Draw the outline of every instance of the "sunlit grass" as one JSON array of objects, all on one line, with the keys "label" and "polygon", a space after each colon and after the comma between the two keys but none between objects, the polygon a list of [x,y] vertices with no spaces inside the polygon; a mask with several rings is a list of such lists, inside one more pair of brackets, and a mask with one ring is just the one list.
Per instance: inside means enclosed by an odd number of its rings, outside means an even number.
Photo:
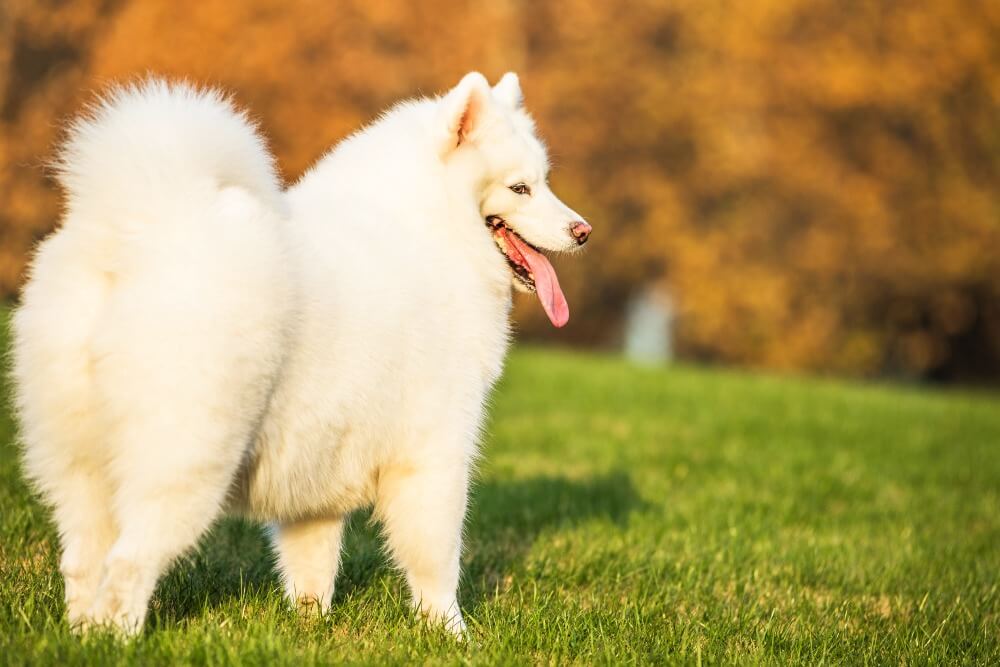
[{"label": "sunlit grass", "polygon": [[141,638],[127,644],[108,634],[78,639],[65,627],[53,526],[20,477],[10,417],[0,414],[0,662],[49,664],[156,663],[306,664],[330,662],[627,662],[986,663],[1000,662],[1000,400],[992,395],[774,378],[694,369],[651,370],[632,367],[612,358],[523,348],[515,352],[498,390],[468,522],[462,601],[472,631],[462,644],[411,619],[403,586],[382,555],[377,530],[360,514],[351,524],[333,611],[324,618],[300,618],[283,606],[260,528],[226,520],[162,581],[154,602],[152,620]]}]

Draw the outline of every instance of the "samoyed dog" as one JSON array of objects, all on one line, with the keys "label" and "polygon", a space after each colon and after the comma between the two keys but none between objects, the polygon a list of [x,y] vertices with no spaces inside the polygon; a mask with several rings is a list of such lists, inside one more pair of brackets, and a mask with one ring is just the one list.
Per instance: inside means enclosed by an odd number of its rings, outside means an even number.
[{"label": "samoyed dog", "polygon": [[140,630],[157,580],[225,512],[268,523],[286,595],[294,605],[324,609],[331,603],[346,515],[359,507],[373,506],[394,561],[405,575],[416,609],[459,633],[464,627],[457,601],[463,517],[488,392],[500,373],[508,343],[512,287],[535,293],[555,327],[567,323],[568,306],[544,251],[577,251],[592,229],[548,189],[546,152],[524,108],[518,78],[509,72],[492,89],[481,73],[471,73],[441,97],[403,102],[329,152],[292,187],[284,191],[267,148],[252,123],[219,93],[156,80],[114,90],[71,128],[59,166],[67,201],[61,226],[39,246],[14,322],[13,370],[27,473],[55,512],[69,621],[77,626],[112,625],[130,633]]}]

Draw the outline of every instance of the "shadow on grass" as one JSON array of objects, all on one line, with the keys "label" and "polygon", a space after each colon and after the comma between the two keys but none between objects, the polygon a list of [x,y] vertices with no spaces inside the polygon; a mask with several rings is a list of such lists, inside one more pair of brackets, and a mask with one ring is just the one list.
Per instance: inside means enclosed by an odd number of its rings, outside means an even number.
[{"label": "shadow on grass", "polygon": [[187,619],[199,616],[204,610],[216,608],[237,600],[261,603],[280,590],[280,581],[274,566],[274,559],[262,526],[236,519],[225,519],[218,524],[201,540],[197,549],[172,567],[158,585],[147,623],[146,632],[173,627]]},{"label": "shadow on grass", "polygon": [[[569,530],[592,519],[610,521],[623,526],[631,513],[647,508],[626,473],[614,472],[600,476],[577,480],[554,476],[538,476],[526,479],[479,482],[473,489],[467,521],[461,597],[463,605],[470,613],[512,574],[518,572],[536,540],[542,533]],[[158,587],[150,628],[167,627],[239,599],[266,604],[280,596],[280,582],[273,566],[274,560],[261,527],[238,520],[225,520],[203,539],[197,551],[173,568]],[[353,514],[345,536],[344,551],[334,602],[367,589],[391,574],[392,567],[385,555],[379,527],[370,520],[370,512],[364,511]]]},{"label": "shadow on grass", "polygon": [[628,475],[623,472],[610,473],[585,479],[572,479],[554,476],[539,476],[517,480],[486,481],[474,489],[467,526],[461,597],[463,608],[471,612],[499,587],[503,588],[506,578],[522,570],[525,559],[536,541],[544,533],[555,533],[571,530],[588,521],[609,521],[623,528],[632,513],[645,511],[649,505],[637,493]]}]

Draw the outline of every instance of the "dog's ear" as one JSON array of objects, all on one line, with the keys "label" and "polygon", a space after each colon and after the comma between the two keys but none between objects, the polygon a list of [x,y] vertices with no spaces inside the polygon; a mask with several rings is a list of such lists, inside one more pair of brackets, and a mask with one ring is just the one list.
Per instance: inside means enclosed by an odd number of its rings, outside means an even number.
[{"label": "dog's ear", "polygon": [[490,98],[490,87],[485,77],[480,72],[470,72],[450,91],[440,101],[439,123],[442,131],[442,152],[446,153],[469,140],[480,126],[488,109]]},{"label": "dog's ear", "polygon": [[500,102],[512,109],[517,109],[521,107],[523,103],[523,95],[517,74],[513,72],[507,72],[493,88],[493,96]]}]

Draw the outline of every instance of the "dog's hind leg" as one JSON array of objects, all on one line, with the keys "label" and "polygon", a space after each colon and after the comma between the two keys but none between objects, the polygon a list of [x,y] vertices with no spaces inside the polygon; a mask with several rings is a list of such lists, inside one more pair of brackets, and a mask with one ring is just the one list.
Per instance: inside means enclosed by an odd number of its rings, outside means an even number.
[{"label": "dog's hind leg", "polygon": [[[157,580],[174,559],[193,546],[220,514],[266,404],[272,377],[269,369],[254,363],[254,338],[198,316],[198,309],[174,310],[163,303],[156,322],[146,331],[127,314],[100,344],[105,353],[96,371],[101,398],[115,416],[110,436],[112,453],[111,468],[115,484],[114,506],[119,535],[106,558],[99,590],[87,616],[92,625],[111,624],[129,633],[140,630]],[[129,295],[129,305],[142,297]]]},{"label": "dog's hind leg", "polygon": [[221,513],[234,479],[248,452],[274,389],[288,342],[291,300],[276,216],[262,207],[253,196],[237,187],[221,189],[214,203],[194,208],[198,229],[152,237],[136,249],[146,253],[112,296],[94,339],[96,356],[95,381],[102,404],[110,416],[111,473],[115,481],[115,515],[121,533],[106,558],[101,584],[88,615],[94,623],[111,623],[131,632],[139,630],[156,582],[170,562],[193,545]]},{"label": "dog's hind leg", "polygon": [[58,495],[60,499],[55,506],[55,516],[62,539],[62,554],[60,562],[60,569],[64,579],[67,617],[71,626],[76,627],[85,621],[87,612],[96,597],[104,560],[118,533],[111,511],[112,500],[106,475],[100,470],[88,470],[77,468],[63,477]]},{"label": "dog's hind leg", "polygon": [[71,625],[80,622],[97,589],[103,560],[116,536],[109,479],[106,474],[105,439],[93,388],[91,337],[109,291],[109,277],[86,263],[85,247],[72,231],[64,229],[41,244],[33,262],[33,278],[26,284],[22,303],[13,317],[13,374],[15,381],[15,402],[19,413],[26,471],[52,509],[62,548],[60,568],[64,578],[66,607]]},{"label": "dog's hind leg", "polygon": [[272,538],[278,557],[278,564],[283,580],[287,598],[302,611],[316,610],[325,611],[331,603],[339,562],[344,524],[344,518],[339,516],[330,518],[315,518],[277,524],[272,529]]},{"label": "dog's hind leg", "polygon": [[463,633],[465,628],[457,599],[460,566],[461,540],[468,484],[468,464],[462,460],[454,462],[399,464],[385,468],[380,474],[376,513],[384,524],[391,553],[406,576],[414,606],[432,620],[444,623],[446,628],[457,635]]},{"label": "dog's hind leg", "polygon": [[[166,410],[162,420],[145,415],[132,417],[133,424],[122,432],[122,436],[142,444],[127,455],[118,457],[116,464],[122,467],[114,504],[120,533],[105,560],[100,587],[87,615],[87,622],[94,625],[114,625],[128,633],[137,632],[142,626],[157,580],[174,559],[192,547],[218,517],[229,485],[239,465],[247,435],[237,427],[222,436],[214,425],[205,428],[206,412],[177,409],[192,406],[181,402]],[[179,429],[172,427],[189,419],[202,420]],[[163,447],[173,448],[165,457]],[[155,451],[142,451],[145,446]]]}]

